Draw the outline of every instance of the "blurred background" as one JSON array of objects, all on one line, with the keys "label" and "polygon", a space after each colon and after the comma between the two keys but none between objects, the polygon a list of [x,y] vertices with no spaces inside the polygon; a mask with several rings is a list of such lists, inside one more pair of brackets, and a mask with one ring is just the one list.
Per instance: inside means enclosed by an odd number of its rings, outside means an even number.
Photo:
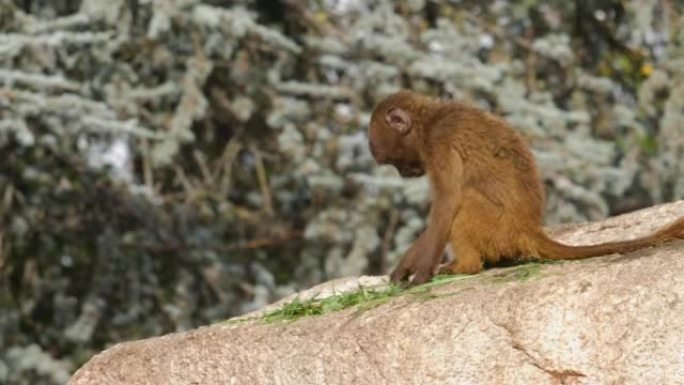
[{"label": "blurred background", "polygon": [[93,354],[114,343],[193,328],[253,310],[301,288],[342,276],[387,273],[423,227],[429,199],[426,179],[402,180],[392,168],[375,166],[367,147],[365,130],[374,102],[403,86],[432,95],[466,100],[505,117],[532,144],[547,191],[547,224],[593,220],[684,197],[684,19],[682,3],[674,0],[435,1],[289,0],[0,0],[0,384],[64,384],[72,372]]}]

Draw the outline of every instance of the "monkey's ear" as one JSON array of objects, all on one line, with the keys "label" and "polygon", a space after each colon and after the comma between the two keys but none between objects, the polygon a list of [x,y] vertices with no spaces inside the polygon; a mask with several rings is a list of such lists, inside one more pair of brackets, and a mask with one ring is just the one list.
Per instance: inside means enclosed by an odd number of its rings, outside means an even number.
[{"label": "monkey's ear", "polygon": [[400,108],[396,107],[393,107],[389,109],[388,108],[385,119],[387,124],[401,135],[406,135],[410,131],[411,125],[411,119],[408,113]]}]

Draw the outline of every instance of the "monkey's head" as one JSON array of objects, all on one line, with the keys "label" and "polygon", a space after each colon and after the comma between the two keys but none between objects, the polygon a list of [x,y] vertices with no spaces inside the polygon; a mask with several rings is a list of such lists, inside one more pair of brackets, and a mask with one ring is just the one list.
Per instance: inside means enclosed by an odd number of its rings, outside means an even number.
[{"label": "monkey's head", "polygon": [[420,153],[418,138],[418,124],[416,111],[417,103],[413,94],[408,91],[401,91],[388,97],[376,105],[373,111],[368,130],[370,150],[375,160],[380,164],[386,164],[393,165],[403,177],[418,177],[425,174],[425,168]]}]

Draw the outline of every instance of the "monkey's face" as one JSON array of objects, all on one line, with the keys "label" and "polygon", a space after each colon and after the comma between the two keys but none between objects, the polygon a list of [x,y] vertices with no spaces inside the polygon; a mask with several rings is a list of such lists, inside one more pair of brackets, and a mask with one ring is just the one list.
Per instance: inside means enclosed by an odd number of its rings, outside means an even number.
[{"label": "monkey's face", "polygon": [[380,164],[386,164],[394,166],[398,171],[402,177],[418,177],[425,174],[425,168],[419,154],[416,141],[415,133],[411,133],[411,129],[410,116],[405,112],[397,108],[391,108],[380,115],[376,109],[371,120],[368,133],[370,150],[375,160]]},{"label": "monkey's face", "polygon": [[398,171],[402,177],[419,177],[425,175],[425,169],[422,163],[418,162],[419,163],[411,163],[398,165],[394,164]]}]

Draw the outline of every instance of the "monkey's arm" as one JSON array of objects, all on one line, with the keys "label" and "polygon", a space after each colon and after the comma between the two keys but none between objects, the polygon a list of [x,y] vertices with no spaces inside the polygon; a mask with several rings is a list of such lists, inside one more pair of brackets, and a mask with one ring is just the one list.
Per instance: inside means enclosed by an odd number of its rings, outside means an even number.
[{"label": "monkey's arm", "polygon": [[420,284],[426,282],[434,275],[449,237],[450,228],[454,218],[460,209],[462,201],[463,165],[460,155],[446,143],[441,146],[435,148],[433,159],[428,160],[426,166],[431,183],[432,201],[427,227],[417,240],[413,243],[391,275],[391,281],[398,282],[413,274],[412,284]]}]

